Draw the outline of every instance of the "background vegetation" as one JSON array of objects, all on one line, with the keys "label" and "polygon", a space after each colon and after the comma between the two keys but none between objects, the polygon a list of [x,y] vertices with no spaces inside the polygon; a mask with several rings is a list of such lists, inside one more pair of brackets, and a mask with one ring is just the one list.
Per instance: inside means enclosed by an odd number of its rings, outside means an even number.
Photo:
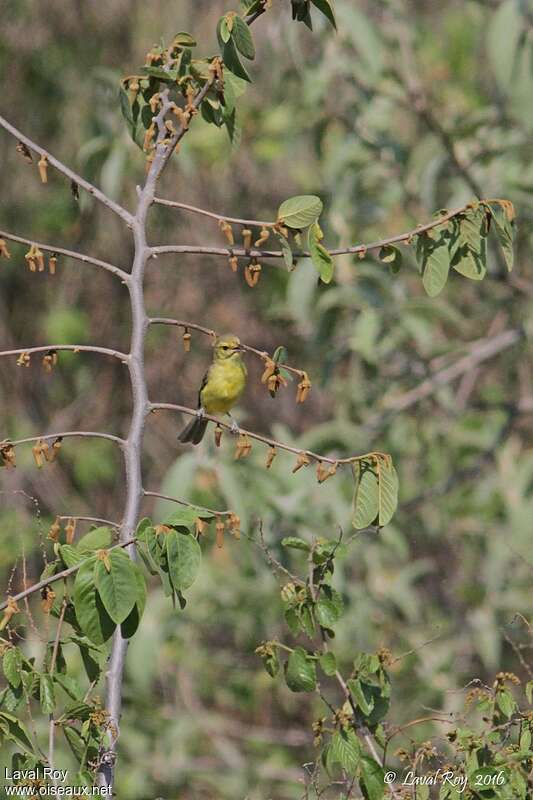
[{"label": "background vegetation", "polygon": [[[150,313],[195,320],[217,330],[231,330],[261,350],[286,345],[291,362],[308,371],[314,386],[307,404],[296,407],[294,383],[272,400],[259,381],[261,364],[250,363],[251,380],[238,415],[240,423],[306,447],[346,455],[375,448],[392,453],[400,475],[401,497],[399,512],[385,530],[357,535],[334,575],[347,607],[335,639],[339,658],[384,647],[400,658],[389,667],[394,688],[390,720],[397,725],[427,715],[430,708],[453,713],[464,703],[462,691],[474,678],[491,683],[497,671],[512,670],[524,682],[530,679],[531,558],[528,552],[533,504],[533,377],[528,350],[533,283],[529,274],[533,201],[531,72],[533,11],[527,2],[337,2],[338,35],[316,16],[314,33],[288,22],[287,4],[273,0],[273,11],[262,18],[253,86],[240,103],[242,142],[232,148],[225,133],[197,120],[159,194],[232,215],[270,219],[281,199],[296,194],[319,194],[325,202],[324,229],[328,245],[368,242],[427,222],[437,208],[459,206],[476,196],[511,198],[518,211],[517,270],[509,275],[495,249],[489,253],[489,276],[481,284],[453,274],[439,298],[427,298],[409,251],[398,275],[371,257],[338,259],[334,283],[319,286],[312,265],[302,263],[294,273],[264,268],[259,290],[251,290],[220,258],[162,257],[150,264],[147,286]],[[303,764],[313,760],[311,723],[322,713],[320,702],[293,693],[266,674],[254,650],[261,640],[286,637],[279,586],[256,542],[259,516],[272,554],[292,570],[295,563],[279,543],[284,536],[350,538],[351,477],[316,484],[310,470],[291,475],[292,460],[280,454],[267,474],[260,445],[245,462],[234,462],[232,446],[177,450],[177,418],[160,414],[151,419],[146,438],[145,485],[210,506],[235,508],[246,536],[219,550],[204,543],[205,559],[184,611],[173,611],[158,588],[150,593],[145,618],[128,654],[118,791],[120,798],[296,798],[302,795]],[[118,79],[135,70],[152,43],[185,29],[216,51],[214,32],[223,2],[22,2],[6,0],[0,33],[3,113],[36,140],[130,206],[144,169],[143,157],[128,137],[117,102]],[[23,584],[13,564],[25,554],[29,579],[40,574],[43,541],[55,514],[86,513],[117,520],[123,503],[119,458],[104,442],[64,444],[60,460],[38,472],[29,452],[20,454],[16,472],[2,470],[0,586]],[[125,292],[108,275],[63,262],[54,276],[26,273],[23,248],[14,248],[11,262],[1,261],[0,340],[3,349],[34,343],[86,341],[126,350],[129,333]],[[0,361],[0,440],[60,429],[93,429],[123,434],[130,401],[120,363],[63,353],[53,374]],[[85,198],[78,204],[56,179],[44,187],[3,135],[1,226],[128,264],[131,244],[115,221]],[[207,341],[196,335],[188,355],[174,329],[152,330],[147,355],[151,396],[161,401],[191,404],[210,355]],[[162,209],[152,215],[154,238],[191,243],[223,241],[216,224]],[[424,380],[467,355],[472,357],[454,379],[421,391]],[[480,340],[501,341],[506,331],[516,331],[515,340],[480,362]],[[146,511],[160,518],[170,509],[146,503]],[[37,649],[37,633],[27,629],[27,648]],[[419,737],[443,730],[428,722]],[[393,743],[408,746],[408,730]]]}]

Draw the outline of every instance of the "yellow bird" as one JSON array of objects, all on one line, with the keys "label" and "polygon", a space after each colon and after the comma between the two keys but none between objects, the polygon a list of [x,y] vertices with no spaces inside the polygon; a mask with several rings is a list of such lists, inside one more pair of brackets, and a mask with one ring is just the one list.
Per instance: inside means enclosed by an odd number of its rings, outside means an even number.
[{"label": "yellow bird", "polygon": [[241,356],[243,350],[238,337],[232,334],[228,334],[218,338],[215,342],[213,360],[205,375],[200,388],[198,398],[198,407],[196,418],[189,422],[179,435],[178,440],[182,443],[190,442],[195,445],[201,441],[205,432],[208,422],[205,418],[205,414],[226,413],[232,420],[232,432],[238,432],[238,425],[231,416],[230,410],[239,400],[245,388],[247,376],[247,370]]}]

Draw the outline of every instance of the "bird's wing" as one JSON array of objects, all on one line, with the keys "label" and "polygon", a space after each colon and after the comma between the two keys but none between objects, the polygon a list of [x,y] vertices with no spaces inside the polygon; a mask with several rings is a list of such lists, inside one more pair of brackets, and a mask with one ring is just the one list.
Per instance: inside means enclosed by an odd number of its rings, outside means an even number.
[{"label": "bird's wing", "polygon": [[199,389],[198,396],[198,408],[202,407],[202,402],[201,398],[202,392],[208,382],[210,374],[210,366],[206,371],[203,377],[201,385]]}]

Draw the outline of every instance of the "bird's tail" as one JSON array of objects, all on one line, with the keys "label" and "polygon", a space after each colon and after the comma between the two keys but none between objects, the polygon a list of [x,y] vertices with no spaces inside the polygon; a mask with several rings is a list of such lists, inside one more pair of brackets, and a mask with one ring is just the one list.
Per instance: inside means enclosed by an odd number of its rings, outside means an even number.
[{"label": "bird's tail", "polygon": [[188,423],[178,436],[178,441],[182,443],[191,443],[195,445],[199,444],[203,437],[209,421],[200,417],[195,417]]}]

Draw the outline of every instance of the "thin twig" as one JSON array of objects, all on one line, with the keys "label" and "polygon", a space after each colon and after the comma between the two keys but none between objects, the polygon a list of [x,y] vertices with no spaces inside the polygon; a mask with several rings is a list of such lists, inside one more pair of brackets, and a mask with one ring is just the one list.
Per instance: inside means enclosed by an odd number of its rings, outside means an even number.
[{"label": "thin twig", "polygon": [[277,223],[270,221],[265,221],[248,219],[226,216],[181,202],[155,197],[154,203],[164,206],[181,209],[187,211],[211,218],[223,222],[232,223],[254,227],[272,227]]},{"label": "thin twig", "polygon": [[[360,455],[343,458],[333,458],[318,454],[312,451],[291,446],[271,438],[239,427],[237,432],[240,434],[264,443],[274,448],[278,448],[299,455],[304,455],[316,462],[324,462],[333,465],[353,464],[357,462],[366,461],[378,458],[389,459],[386,454],[374,451]],[[192,416],[197,416],[197,410],[181,405],[166,403],[149,403],[150,411],[166,410],[177,411]],[[210,414],[204,414],[203,419],[214,423],[220,427],[233,433],[231,425]]]},{"label": "thin twig", "polygon": [[122,448],[125,444],[125,440],[117,436],[101,432],[79,431],[69,431],[49,434],[43,434],[16,440],[4,439],[0,441],[0,450],[4,446],[9,444],[14,446],[44,440],[71,438],[77,437],[98,438],[109,440],[115,442]]},{"label": "thin twig", "polygon": [[56,158],[26,136],[6,120],[0,116],[0,125],[15,138],[41,157],[45,157],[50,166],[55,168],[86,191],[102,204],[123,219],[126,223],[130,224],[132,220],[132,215],[125,209],[106,195],[99,189],[73,171]]},{"label": "thin twig", "polygon": [[120,268],[102,260],[58,246],[45,244],[5,231],[0,231],[0,237],[11,241],[31,246],[36,245],[39,249],[53,254],[65,256],[84,263],[93,265],[104,269],[119,277],[126,283],[129,278],[128,273]]},{"label": "thin twig", "polygon": [[120,523],[114,522],[103,518],[99,518],[87,516],[73,515],[61,515],[56,518],[59,520],[72,520],[88,522],[93,523],[101,523],[106,526],[109,526],[115,528],[120,528]]},{"label": "thin twig", "polygon": [[[52,678],[55,670],[59,647],[61,632],[67,606],[67,596],[65,595],[62,600],[60,616],[59,616],[49,669],[49,674]],[[51,769],[54,770],[54,756],[55,734],[55,722],[53,712],[49,716],[49,728],[48,751],[48,762]],[[57,780],[53,778],[54,785],[57,785]]]},{"label": "thin twig", "polygon": [[217,517],[222,516],[230,516],[234,513],[230,510],[219,511],[208,508],[177,498],[156,492],[145,490],[143,490],[143,495],[147,497],[152,497],[172,502],[205,512]]},{"label": "thin twig", "polygon": [[[75,573],[80,567],[86,559],[73,566],[42,580],[21,592],[15,595],[11,596],[7,600],[0,604],[0,611],[4,610],[10,602],[15,603],[31,595],[58,580],[64,579]],[[109,548],[109,551],[119,548],[123,548],[134,543],[136,540],[135,537],[113,546]]]},{"label": "thin twig", "polygon": [[30,355],[34,353],[53,351],[91,352],[104,355],[108,355],[118,359],[124,363],[127,363],[128,355],[122,352],[108,348],[90,345],[53,345],[48,345],[0,351],[0,357],[5,357],[26,354]]}]

